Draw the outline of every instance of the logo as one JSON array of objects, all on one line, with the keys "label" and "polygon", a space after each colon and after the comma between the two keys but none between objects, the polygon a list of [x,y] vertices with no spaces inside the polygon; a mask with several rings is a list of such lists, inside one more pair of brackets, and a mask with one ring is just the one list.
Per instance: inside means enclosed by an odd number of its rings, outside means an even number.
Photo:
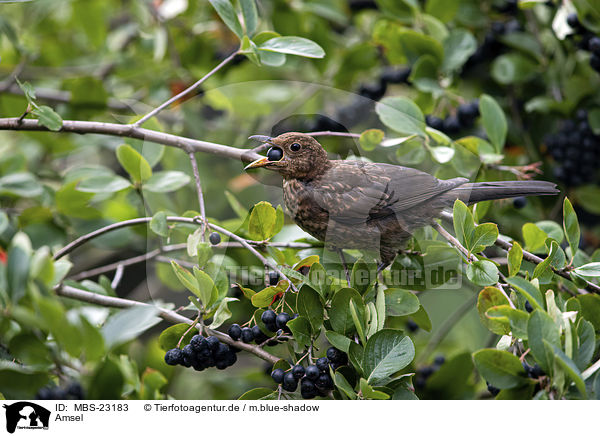
[{"label": "logo", "polygon": [[6,428],[9,433],[14,433],[16,429],[48,429],[50,414],[51,412],[43,407],[31,402],[22,401],[8,405],[4,405],[6,417]]}]

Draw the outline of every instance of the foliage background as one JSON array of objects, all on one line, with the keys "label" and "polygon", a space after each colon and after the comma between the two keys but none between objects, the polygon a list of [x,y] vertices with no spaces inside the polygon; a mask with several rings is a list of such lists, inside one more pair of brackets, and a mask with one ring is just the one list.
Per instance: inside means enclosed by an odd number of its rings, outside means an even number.
[{"label": "foliage background", "polygon": [[[241,55],[207,80],[196,95],[170,108],[143,127],[241,148],[254,147],[247,140],[248,135],[335,129],[335,120],[352,133],[375,128],[385,130],[386,138],[406,138],[403,117],[387,122],[373,99],[404,97],[414,100],[420,113],[444,117],[455,114],[459,105],[488,94],[502,112],[449,136],[433,131],[390,147],[344,137],[319,138],[331,155],[352,156],[418,167],[443,179],[463,175],[478,180],[509,180],[531,162],[542,162],[538,178],[560,183],[561,197],[529,198],[524,207],[507,200],[477,208],[475,220],[497,223],[500,233],[520,242],[523,247],[546,258],[552,237],[566,250],[568,244],[562,228],[563,197],[569,197],[581,221],[578,257],[572,262],[573,246],[557,269],[599,261],[597,165],[571,169],[587,171],[585,182],[554,178],[561,161],[550,156],[546,141],[566,119],[575,119],[578,110],[586,110],[593,133],[600,133],[598,110],[600,77],[589,65],[589,55],[565,20],[576,9],[587,31],[594,33],[600,28],[600,7],[593,1],[551,2],[530,0],[518,2],[465,0],[295,1],[258,1],[259,30],[308,38],[322,47],[327,56],[317,59],[289,55],[282,66],[257,65]],[[0,267],[0,294],[2,298],[0,390],[7,398],[32,398],[42,386],[80,381],[89,398],[129,398],[230,399],[256,387],[273,387],[268,363],[242,352],[238,363],[226,371],[197,372],[165,366],[157,335],[165,328],[150,312],[117,318],[119,312],[59,298],[50,291],[68,270],[67,262],[52,262],[49,255],[76,237],[107,224],[165,210],[177,215],[198,207],[188,157],[178,149],[117,137],[36,132],[0,132],[0,253],[9,253]],[[48,105],[64,119],[128,123],[192,84],[238,48],[241,42],[223,22],[208,1],[40,0],[0,4],[0,116],[20,117],[29,104],[12,75],[33,86],[39,104]],[[491,283],[465,280],[461,290],[427,290],[417,295],[431,322],[431,329],[407,330],[408,317],[390,317],[387,326],[404,329],[416,346],[416,359],[402,372],[412,372],[430,365],[436,355],[446,356],[446,363],[417,394],[422,398],[489,398],[482,375],[474,369],[471,353],[495,346],[499,336],[483,325],[476,304],[477,292]],[[209,154],[197,153],[208,217],[228,230],[244,233],[247,210],[260,201],[282,204],[279,180],[271,175],[246,175],[240,162]],[[150,262],[128,268],[116,291],[110,287],[111,276],[70,284],[92,292],[185,305],[188,296],[167,263]],[[70,275],[150,251],[157,246],[157,235],[140,226],[106,234],[72,254]],[[144,156],[156,172],[177,171],[164,191],[129,185],[131,174],[120,165],[115,150],[127,142]],[[261,273],[262,265],[244,249],[214,249],[214,265],[249,265]],[[225,289],[241,301],[230,305],[232,322],[246,323],[256,308],[235,289]],[[567,312],[565,288],[577,293],[578,286],[555,275],[541,286],[555,290],[559,310]],[[578,397],[565,370],[561,379],[535,391]],[[317,250],[285,250],[288,266],[315,252],[334,262],[331,252]],[[274,241],[289,241],[305,237],[288,218]],[[588,315],[596,334],[600,329],[597,297],[584,297]],[[404,72],[411,66],[410,79],[381,86],[383,75]],[[172,232],[168,243],[186,242],[191,227],[179,227]],[[588,378],[587,395],[598,395],[596,377]],[[590,358],[576,371],[583,371],[597,354],[595,333]],[[491,247],[485,253],[496,260],[507,254]],[[493,34],[498,22],[513,30]],[[183,252],[172,256],[187,262],[196,261]],[[510,393],[527,399],[535,394],[531,391]],[[282,356],[289,351],[283,344],[272,353]],[[534,265],[523,263],[522,271],[532,273]],[[581,308],[572,328],[581,324]],[[525,300],[514,296],[521,311]],[[418,238],[432,239],[430,230]]]}]

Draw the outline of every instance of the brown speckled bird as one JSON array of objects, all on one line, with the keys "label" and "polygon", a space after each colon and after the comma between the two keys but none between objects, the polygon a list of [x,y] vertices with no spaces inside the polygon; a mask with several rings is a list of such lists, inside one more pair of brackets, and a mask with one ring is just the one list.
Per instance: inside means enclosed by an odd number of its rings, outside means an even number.
[{"label": "brown speckled bird", "polygon": [[351,248],[378,250],[381,261],[379,270],[390,264],[398,252],[417,229],[432,223],[443,209],[452,207],[457,198],[470,205],[480,201],[534,195],[552,195],[559,192],[553,183],[542,181],[508,181],[469,183],[465,177],[441,180],[419,170],[391,164],[338,160],[329,160],[326,152],[316,139],[306,134],[291,132],[273,138],[257,135],[249,138],[271,145],[266,157],[256,160],[244,169],[264,168],[276,171],[283,177],[283,189],[285,205],[299,227],[321,241],[338,249]]}]

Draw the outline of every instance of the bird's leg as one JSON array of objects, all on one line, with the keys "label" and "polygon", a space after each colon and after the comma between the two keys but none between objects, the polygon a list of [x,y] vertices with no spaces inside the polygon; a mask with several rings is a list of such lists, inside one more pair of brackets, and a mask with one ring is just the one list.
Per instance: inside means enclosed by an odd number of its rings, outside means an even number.
[{"label": "bird's leg", "polygon": [[343,251],[342,249],[336,248],[336,250],[339,254],[345,273],[347,281],[348,287],[351,287],[351,284],[350,275]]}]

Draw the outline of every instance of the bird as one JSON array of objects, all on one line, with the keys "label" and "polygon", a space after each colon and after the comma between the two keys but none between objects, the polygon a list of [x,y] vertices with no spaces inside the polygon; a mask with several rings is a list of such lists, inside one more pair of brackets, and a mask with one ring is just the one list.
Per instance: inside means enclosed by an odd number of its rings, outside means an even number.
[{"label": "bird", "polygon": [[481,201],[539,195],[554,195],[559,192],[554,183],[534,180],[519,181],[472,182],[462,177],[442,180],[417,169],[386,163],[377,163],[354,160],[329,160],[327,153],[318,141],[310,135],[297,132],[288,132],[275,137],[254,135],[249,138],[270,146],[265,157],[261,157],[246,166],[245,170],[261,168],[277,172],[283,177],[283,197],[286,208],[299,227],[331,248],[340,249],[365,249],[378,251],[379,259],[378,272],[390,265],[418,228],[432,224],[444,209],[451,208],[457,198],[467,204],[473,204]]}]

